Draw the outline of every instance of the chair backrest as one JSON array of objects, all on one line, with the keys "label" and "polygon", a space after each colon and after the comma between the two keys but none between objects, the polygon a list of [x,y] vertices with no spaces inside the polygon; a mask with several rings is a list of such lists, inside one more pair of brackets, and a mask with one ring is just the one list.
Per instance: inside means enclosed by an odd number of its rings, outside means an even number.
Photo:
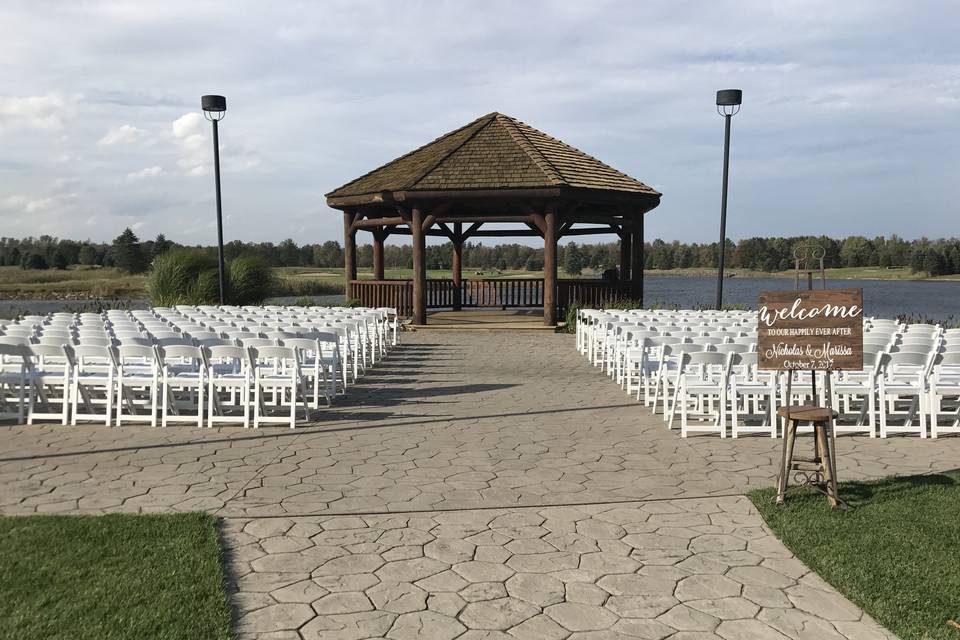
[{"label": "chair backrest", "polygon": [[729,355],[713,351],[694,351],[684,353],[683,356],[684,363],[688,366],[715,366],[726,365],[729,359]]},{"label": "chair backrest", "polygon": [[232,341],[228,339],[217,337],[211,337],[198,340],[199,345],[202,347],[208,347],[230,345],[234,345]]},{"label": "chair backrest", "polygon": [[25,345],[4,343],[0,341],[0,366],[9,362],[20,363],[21,367],[27,356],[25,349]]},{"label": "chair backrest", "polygon": [[283,339],[278,343],[282,346],[296,348],[303,352],[314,353],[318,353],[319,349],[319,345],[317,341],[309,338],[297,338],[296,337]]},{"label": "chair backrest", "polygon": [[261,347],[276,346],[276,341],[266,338],[257,338],[251,337],[249,338],[242,338],[236,341],[242,346],[247,347]]},{"label": "chair backrest", "polygon": [[296,349],[292,347],[276,345],[267,345],[265,346],[253,347],[249,348],[250,353],[254,361],[273,359],[293,362],[299,364]]},{"label": "chair backrest", "polygon": [[157,356],[156,349],[153,345],[127,344],[123,343],[116,348],[116,352],[118,361],[121,365],[128,359],[133,359],[146,360],[152,362],[157,362]]},{"label": "chair backrest", "polygon": [[110,346],[100,345],[83,344],[73,346],[74,360],[75,364],[79,369],[83,370],[85,364],[88,364],[91,359],[96,362],[92,363],[99,366],[108,365],[112,368],[116,366],[116,360],[114,351]]},{"label": "chair backrest", "polygon": [[208,346],[203,348],[208,360],[224,360],[229,359],[234,360],[238,360],[245,364],[249,363],[249,352],[247,348],[241,346],[226,344]]},{"label": "chair backrest", "polygon": [[935,366],[948,366],[952,367],[956,366],[960,366],[960,352],[945,352],[937,355],[934,362]]},{"label": "chair backrest", "polygon": [[735,343],[728,343],[726,344],[718,344],[714,346],[715,352],[723,354],[728,354],[732,353],[741,354],[749,353],[751,349],[751,344]]},{"label": "chair backrest", "polygon": [[288,339],[294,339],[298,337],[298,334],[286,331],[267,331],[264,335],[269,339],[273,341],[280,341]]},{"label": "chair backrest", "polygon": [[19,346],[26,346],[31,344],[28,336],[1,335],[0,338],[0,345]]},{"label": "chair backrest", "polygon": [[158,338],[155,343],[160,347],[164,348],[177,345],[188,346],[194,346],[193,340],[191,338],[184,336],[177,336],[173,337]]},{"label": "chair backrest", "polygon": [[124,337],[122,338],[118,337],[119,346],[135,346],[148,347],[152,348],[154,344],[150,338],[140,336],[138,337]]},{"label": "chair backrest", "polygon": [[203,355],[201,347],[184,344],[172,344],[165,346],[159,346],[158,349],[160,356],[165,359],[170,358],[190,359],[201,360]]},{"label": "chair backrest", "polygon": [[927,343],[929,344],[903,344],[894,346],[889,349],[890,354],[891,353],[928,354],[935,349],[934,345]]},{"label": "chair backrest", "polygon": [[881,360],[881,366],[885,371],[889,371],[891,367],[895,368],[900,366],[913,367],[922,367],[926,365],[928,361],[928,355],[924,354],[908,352],[898,352],[894,353],[885,353]]}]

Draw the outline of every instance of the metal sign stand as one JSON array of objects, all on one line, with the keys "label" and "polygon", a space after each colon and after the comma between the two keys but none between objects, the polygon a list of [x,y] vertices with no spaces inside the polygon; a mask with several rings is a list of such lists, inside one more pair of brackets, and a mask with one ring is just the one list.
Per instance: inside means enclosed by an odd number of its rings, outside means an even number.
[{"label": "metal sign stand", "polygon": [[[830,372],[826,371],[824,377],[824,407],[817,406],[817,370],[810,370],[811,390],[811,404],[792,405],[793,370],[787,370],[786,405],[778,410],[778,416],[784,419],[784,430],[780,469],[778,474],[776,504],[784,504],[790,473],[796,472],[794,478],[799,486],[810,486],[825,494],[831,507],[847,506],[838,496],[834,423],[837,414],[831,407],[832,390]],[[826,289],[824,262],[825,250],[818,245],[804,244],[794,248],[795,268],[795,289],[800,290],[801,272],[806,274],[807,290],[814,290],[814,272],[819,271],[822,288]],[[808,422],[813,426],[814,444],[814,458],[796,458],[794,454],[798,425],[802,422]],[[810,268],[810,262],[818,263],[818,268]]]}]

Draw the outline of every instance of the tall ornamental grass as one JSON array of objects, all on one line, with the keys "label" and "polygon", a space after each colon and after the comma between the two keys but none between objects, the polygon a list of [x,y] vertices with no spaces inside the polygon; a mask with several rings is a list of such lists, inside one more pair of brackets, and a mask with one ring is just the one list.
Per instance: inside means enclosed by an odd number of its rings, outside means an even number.
[{"label": "tall ornamental grass", "polygon": [[[155,258],[149,274],[148,289],[152,305],[157,306],[217,304],[219,300],[218,266],[216,257],[205,252],[188,249],[176,249]],[[276,290],[276,279],[272,269],[263,259],[253,256],[241,256],[227,262],[225,275],[226,303],[237,305],[260,304]]]}]

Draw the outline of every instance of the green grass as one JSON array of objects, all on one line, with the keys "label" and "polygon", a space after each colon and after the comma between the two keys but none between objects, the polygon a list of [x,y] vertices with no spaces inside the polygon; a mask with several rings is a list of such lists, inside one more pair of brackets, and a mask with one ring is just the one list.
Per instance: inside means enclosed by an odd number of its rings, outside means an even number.
[{"label": "green grass", "polygon": [[100,268],[76,267],[64,270],[25,270],[18,267],[0,267],[0,298],[25,299],[79,299],[141,297],[145,296],[146,279],[145,275],[135,275],[125,274],[114,268]]},{"label": "green grass", "polygon": [[890,478],[873,482],[849,482],[841,484],[840,495],[852,507],[846,511],[828,509],[824,495],[808,489],[792,490],[784,507],[773,504],[774,489],[752,491],[750,497],[771,528],[790,550],[828,582],[890,630],[905,640],[958,640],[960,631],[946,623],[949,619],[960,621],[960,474]]},{"label": "green grass", "polygon": [[216,519],[206,514],[143,515],[116,515],[98,516],[37,516],[0,518],[0,637],[21,640],[45,639],[94,640],[135,639],[196,640],[230,639],[230,609],[225,593]]}]

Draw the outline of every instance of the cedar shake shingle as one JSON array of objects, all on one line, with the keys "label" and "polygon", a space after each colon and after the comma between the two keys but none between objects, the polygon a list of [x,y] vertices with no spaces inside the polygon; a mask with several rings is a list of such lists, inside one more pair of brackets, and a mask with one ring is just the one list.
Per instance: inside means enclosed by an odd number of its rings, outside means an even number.
[{"label": "cedar shake shingle", "polygon": [[538,188],[563,186],[656,195],[660,195],[657,191],[587,154],[513,118],[495,112],[486,115],[366,174],[327,194],[328,198],[363,195],[388,191],[429,191],[487,189]]}]

